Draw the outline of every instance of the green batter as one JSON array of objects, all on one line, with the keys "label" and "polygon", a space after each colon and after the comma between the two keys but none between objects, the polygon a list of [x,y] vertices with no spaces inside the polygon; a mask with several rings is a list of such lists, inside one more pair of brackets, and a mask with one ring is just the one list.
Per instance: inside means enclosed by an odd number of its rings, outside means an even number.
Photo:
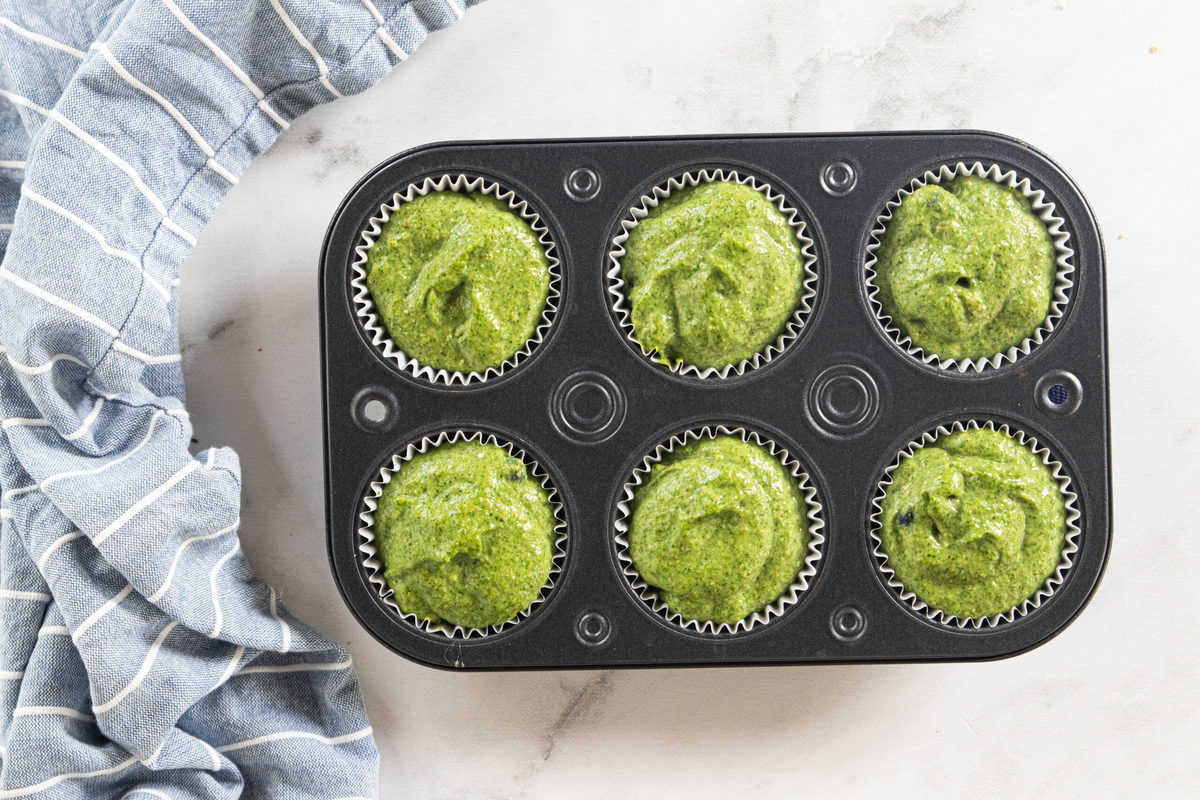
[{"label": "green batter", "polygon": [[546,490],[529,475],[525,464],[498,445],[460,442],[435,448],[405,463],[383,490],[373,525],[387,583],[394,591],[396,604],[405,612],[436,623],[482,628],[509,620],[536,599],[552,568],[556,520]]},{"label": "green batter", "polygon": [[640,345],[665,363],[720,368],[752,357],[775,341],[802,296],[803,260],[794,231],[783,214],[760,191],[732,181],[705,183],[673,192],[631,231],[621,263],[621,275],[627,283],[634,335]]},{"label": "green batter", "polygon": [[805,558],[809,538],[805,503],[794,476],[764,448],[731,435],[690,442],[653,466],[645,483],[636,492],[628,538],[631,558],[640,576],[657,590],[670,610],[692,620],[733,623],[775,601],[793,582]]},{"label": "green batter", "polygon": [[367,286],[390,337],[406,355],[429,367],[463,372],[480,371],[503,364],[528,342],[540,320],[546,303],[550,278],[545,251],[528,223],[509,209],[507,204],[491,196],[447,191],[427,194],[400,205],[383,226],[382,233],[367,252]]},{"label": "green batter", "polygon": [[877,283],[883,309],[915,345],[946,360],[986,358],[1003,352],[1032,335],[1047,317],[1056,270],[1054,246],[1046,227],[1020,191],[980,177],[963,176],[941,185],[924,185],[902,201],[888,225],[878,252]]},{"label": "green batter", "polygon": [[901,583],[931,607],[961,618],[983,618],[1013,609],[1037,592],[1058,565],[1065,538],[1065,511],[1061,491],[1046,465],[1030,450],[1000,431],[977,429],[944,436],[900,462],[884,500],[881,537],[887,561]]}]

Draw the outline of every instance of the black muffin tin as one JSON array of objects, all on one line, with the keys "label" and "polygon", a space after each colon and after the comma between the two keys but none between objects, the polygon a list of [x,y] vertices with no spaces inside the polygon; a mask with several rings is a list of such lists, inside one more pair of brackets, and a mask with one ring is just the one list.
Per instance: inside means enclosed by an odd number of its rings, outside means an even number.
[{"label": "black muffin tin", "polygon": [[[358,621],[386,646],[418,662],[445,668],[486,669],[978,660],[1010,656],[1035,647],[1060,632],[1085,607],[1102,574],[1110,547],[1111,494],[1103,244],[1093,214],[1074,182],[1047,157],[1016,139],[985,132],[724,136],[443,143],[404,152],[375,167],[350,191],[332,220],[321,256],[321,323],[329,558],[337,585]],[[495,379],[455,388],[414,378],[377,353],[356,318],[350,294],[350,266],[366,222],[393,193],[422,178],[445,173],[480,175],[497,181],[528,201],[547,223],[563,264],[562,302],[548,337],[523,363]],[[729,380],[680,377],[643,357],[618,329],[606,290],[610,242],[636,198],[672,175],[704,167],[727,167],[769,182],[801,213],[816,247],[819,284],[813,311],[798,339],[769,364]],[[810,588],[783,615],[740,635],[704,635],[683,630],[657,616],[635,596],[617,564],[613,520],[622,486],[645,453],[672,434],[710,422],[746,426],[778,441],[803,463],[823,502],[825,550]],[[1081,534],[1073,565],[1050,599],[1027,616],[983,630],[963,630],[926,620],[887,587],[869,548],[868,516],[879,478],[905,444],[936,425],[958,419],[1002,421],[1031,433],[1063,463],[1079,496]],[[892,343],[870,310],[863,281],[869,233],[888,200],[927,169],[959,161],[1000,164],[1042,188],[1066,222],[1076,272],[1065,314],[1048,340],[1012,364],[963,375],[920,363]],[[565,505],[569,528],[567,563],[549,598],[530,617],[503,632],[471,640],[421,632],[386,607],[365,575],[358,531],[364,493],[391,455],[425,434],[456,428],[491,431],[520,445],[550,473]]]}]

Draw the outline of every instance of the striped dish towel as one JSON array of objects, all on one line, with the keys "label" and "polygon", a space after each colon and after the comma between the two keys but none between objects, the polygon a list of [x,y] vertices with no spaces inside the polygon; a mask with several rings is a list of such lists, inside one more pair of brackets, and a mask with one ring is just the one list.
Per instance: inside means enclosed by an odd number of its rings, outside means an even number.
[{"label": "striped dish towel", "polygon": [[0,797],[191,800],[244,797],[295,800],[376,797],[379,760],[351,662],[342,650],[286,613],[274,589],[257,580],[239,548],[240,470],[235,452],[223,447],[193,455],[178,345],[178,267],[223,195],[290,122],[312,106],[364,90],[402,60],[432,31],[452,23],[478,0],[0,0],[0,689]]}]

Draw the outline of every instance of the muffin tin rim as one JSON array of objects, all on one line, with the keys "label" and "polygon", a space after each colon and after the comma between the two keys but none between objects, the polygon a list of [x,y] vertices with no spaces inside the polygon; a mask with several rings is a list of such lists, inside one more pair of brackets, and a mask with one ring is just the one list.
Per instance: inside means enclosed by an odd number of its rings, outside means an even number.
[{"label": "muffin tin rim", "polygon": [[[894,648],[887,644],[870,658],[880,658],[893,663],[914,662],[987,660],[1009,657],[1036,647],[1065,630],[1093,597],[1095,586],[1102,578],[1111,547],[1111,482],[1108,425],[1106,410],[1108,406],[1104,331],[1106,318],[1103,295],[1105,250],[1094,214],[1072,177],[1064,172],[1053,160],[1041,152],[1010,136],[982,131],[898,131],[894,132],[836,133],[777,133],[743,134],[728,133],[685,136],[645,136],[632,139],[608,137],[582,137],[568,140],[552,139],[444,142],[424,144],[389,158],[360,178],[355,185],[355,190],[364,185],[377,188],[391,182],[390,175],[406,176],[416,172],[411,163],[404,163],[407,156],[420,155],[419,163],[430,164],[437,167],[469,165],[472,170],[499,173],[507,168],[499,165],[507,163],[503,150],[510,145],[516,145],[518,152],[530,153],[542,149],[550,153],[568,153],[567,158],[574,160],[576,152],[591,157],[592,149],[601,154],[601,162],[630,144],[662,149],[666,157],[660,164],[679,155],[670,145],[680,144],[691,150],[703,150],[705,142],[713,142],[714,146],[730,152],[736,152],[745,148],[747,152],[755,153],[751,158],[756,161],[762,158],[755,152],[757,140],[775,140],[765,146],[775,148],[779,146],[805,148],[809,141],[815,142],[818,148],[843,149],[836,140],[840,138],[848,139],[845,146],[849,152],[856,152],[864,145],[887,148],[891,146],[889,139],[909,137],[914,140],[912,144],[901,142],[897,144],[900,153],[936,150],[939,157],[946,153],[952,154],[960,150],[963,140],[971,143],[970,152],[1008,151],[999,161],[1010,157],[1025,165],[1023,173],[1057,188],[1050,192],[1065,202],[1064,216],[1071,225],[1080,245],[1078,266],[1083,270],[1078,283],[1090,286],[1075,297],[1068,311],[1079,317],[1075,322],[1088,330],[1095,328],[1100,336],[1096,343],[1097,366],[1086,370],[1089,375],[1095,373],[1093,379],[1101,381],[1093,390],[1092,399],[1100,404],[1085,413],[1098,438],[1095,449],[1084,445],[1084,452],[1090,455],[1084,462],[1092,464],[1081,478],[1077,469],[1071,469],[1078,481],[1092,483],[1095,496],[1088,494],[1086,500],[1099,516],[1090,518],[1089,524],[1094,528],[1097,523],[1103,527],[1087,531],[1091,544],[1083,556],[1087,567],[1086,573],[1081,574],[1075,569],[1072,581],[1063,588],[1068,596],[1059,598],[1059,611],[1049,610],[1051,617],[1048,623],[1035,625],[1025,634],[1016,634],[1016,625],[1006,626],[1006,630],[1012,630],[1017,638],[1010,636],[1000,641],[1008,643],[999,648],[972,646],[965,649],[953,645],[944,651],[938,649],[936,658],[914,651],[904,654],[910,648]],[[348,601],[355,616],[375,638],[379,639],[389,648],[421,663],[440,668],[458,668],[467,667],[486,671],[490,670],[554,668],[594,668],[606,665],[633,667],[648,667],[656,664],[682,666],[688,664],[703,664],[755,665],[771,663],[747,651],[743,655],[733,656],[742,649],[730,649],[729,654],[733,658],[716,655],[705,657],[696,654],[686,655],[686,647],[673,659],[662,661],[652,655],[630,652],[614,660],[615,652],[611,656],[594,659],[569,657],[562,658],[552,657],[546,660],[520,658],[516,659],[477,656],[470,664],[453,663],[453,654],[445,655],[403,635],[385,620],[381,620],[375,612],[366,606],[355,608],[362,603],[351,572],[339,561],[335,566],[339,588]],[[343,392],[327,384],[323,399],[326,412],[325,418],[326,480],[330,495],[328,543],[332,551],[341,551],[343,538],[339,531],[346,492],[351,492],[344,469],[336,468],[331,460],[338,447],[340,433],[345,426],[341,409]],[[327,360],[321,371],[327,379],[358,381],[360,374],[367,375],[379,372],[373,369],[368,359],[354,359],[362,365],[348,370],[342,365],[328,362],[348,340],[344,337],[349,333],[336,310],[335,300],[340,301],[339,290],[330,283],[332,276],[328,279],[322,278],[324,289],[320,297],[322,306],[322,356]],[[363,199],[353,195],[368,193],[351,191],[335,214],[331,226],[331,234],[327,237],[322,267],[323,274],[335,271],[337,254],[341,252],[347,236],[346,227],[353,225],[358,214],[354,209],[363,207]],[[812,653],[790,652],[796,649],[785,647],[791,654],[783,657],[789,663],[862,663],[867,656],[854,654],[849,651],[839,654],[830,654],[814,657]],[[906,370],[898,370],[896,365],[904,358],[899,355],[894,363],[880,352],[872,356],[871,363],[884,370],[889,377],[895,373],[906,374]],[[1069,355],[1076,351],[1051,348],[1045,352],[1039,347],[1038,356],[1051,361],[1038,361],[1038,365],[1049,366],[1059,355]],[[552,204],[543,211],[551,219],[568,204],[556,203],[553,193],[548,198]],[[537,185],[545,169],[534,166],[531,172],[525,171],[520,174]],[[543,622],[554,622],[556,627],[567,607],[551,612],[552,619],[543,619]],[[588,294],[580,298],[591,304],[591,291],[602,296],[603,288],[598,280],[596,289],[587,288]],[[1021,420],[1027,415],[1014,413],[1006,408],[997,412],[987,411],[983,413],[1014,416]],[[487,414],[482,417],[473,412],[457,414],[455,418],[492,419]],[[845,226],[833,226],[839,230],[837,239],[838,247],[843,247],[847,232],[841,229]],[[541,629],[522,627],[540,641],[544,634],[538,631],[546,630],[544,624]],[[808,442],[810,431],[801,426],[802,430],[794,432],[803,442]],[[1069,453],[1061,449],[1061,444],[1056,443],[1056,449],[1064,460],[1072,460],[1073,450]],[[1061,331],[1069,341],[1057,343],[1065,346],[1077,342],[1078,336]],[[428,395],[400,387],[415,400]],[[847,516],[861,518],[862,514],[848,506],[845,510]],[[972,407],[968,399],[951,405],[959,409]],[[817,207],[827,208],[829,201],[816,196]],[[960,376],[938,372],[939,378],[954,379]],[[1040,431],[1045,420],[1038,417],[1039,422],[1031,427]],[[895,167],[894,159],[889,162],[887,172],[891,174]],[[868,191],[874,195],[877,182],[873,182]],[[1054,439],[1054,437],[1039,433],[1038,439]],[[541,441],[541,435],[530,433],[534,441]],[[455,148],[445,154],[437,151],[449,147]],[[558,452],[552,442],[548,445],[551,452]],[[824,303],[818,303],[817,312],[824,310]],[[767,370],[758,372],[765,378],[771,371]],[[870,159],[866,159],[868,168],[876,163]],[[1006,385],[1014,379],[1010,374],[1005,380]],[[839,562],[845,561],[846,552],[842,552]],[[601,199],[602,205],[609,205],[608,199]],[[564,230],[561,224],[554,227],[558,231]],[[773,159],[769,154],[766,161],[771,164]],[[486,385],[500,385],[497,380]],[[538,196],[545,197],[545,188]],[[993,371],[992,375],[999,377],[998,371]],[[1080,441],[1075,441],[1074,447],[1080,446]],[[827,350],[820,350],[822,354],[828,355]],[[574,264],[575,268],[587,265]],[[578,295],[580,286],[573,292]],[[359,345],[355,344],[353,349],[357,351]],[[470,392],[460,392],[465,397]],[[861,193],[854,196],[863,199]],[[1063,607],[1064,601],[1069,601],[1067,606]],[[563,242],[564,246],[575,243]],[[888,618],[894,619],[889,611]],[[672,651],[681,649],[673,646]],[[849,307],[841,306],[848,312]],[[1022,155],[1027,151],[1032,155]],[[387,375],[395,375],[390,370]],[[1090,457],[1094,453],[1096,461]],[[741,641],[749,641],[748,636]],[[629,185],[622,181],[621,186]],[[857,231],[850,235],[858,236]],[[628,649],[622,646],[622,652]]]}]

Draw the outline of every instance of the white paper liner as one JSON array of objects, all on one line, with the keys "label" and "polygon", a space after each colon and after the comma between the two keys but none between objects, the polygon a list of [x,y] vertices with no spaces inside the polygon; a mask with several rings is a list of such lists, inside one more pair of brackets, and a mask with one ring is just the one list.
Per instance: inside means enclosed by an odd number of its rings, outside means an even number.
[{"label": "white paper liner", "polygon": [[[786,197],[761,178],[732,169],[705,168],[673,176],[640,197],[620,224],[620,231],[610,242],[607,277],[611,308],[622,331],[630,342],[650,361],[677,374],[703,378],[724,378],[741,375],[772,360],[797,338],[813,309],[819,277],[816,267],[815,243],[806,233],[806,224],[799,211],[788,203]],[[728,181],[746,185],[763,194],[785,217],[793,230],[801,253],[803,274],[801,297],[796,308],[775,341],[751,358],[721,367],[700,367],[680,362],[672,364],[650,352],[637,340],[625,294],[620,262],[626,251],[624,246],[634,227],[674,191],[713,181]]]},{"label": "white paper liner", "polygon": [[[1078,497],[1066,468],[1032,435],[1020,429],[988,420],[967,419],[937,426],[904,446],[878,482],[872,502],[868,528],[872,554],[887,584],[909,608],[931,622],[961,629],[989,629],[1025,616],[1040,607],[1063,582],[1079,548],[1078,539],[1081,533]],[[1007,611],[983,618],[958,617],[931,607],[902,585],[888,563],[881,539],[883,504],[887,489],[892,483],[892,476],[903,460],[910,457],[920,448],[933,444],[941,437],[965,431],[978,429],[998,431],[1011,437],[1041,459],[1059,485],[1065,508],[1065,536],[1059,562],[1054,572],[1031,597]]]},{"label": "white paper liner", "polygon": [[[351,294],[357,318],[372,344],[388,361],[417,378],[444,385],[467,385],[492,379],[515,367],[534,352],[549,333],[560,302],[562,282],[561,266],[556,247],[548,227],[529,203],[495,181],[463,174],[444,174],[412,183],[393,195],[368,222],[355,249],[355,259],[351,266]],[[550,278],[547,297],[540,321],[527,343],[501,365],[481,371],[463,372],[430,367],[405,354],[391,338],[378,314],[374,301],[366,283],[368,251],[377,239],[390,216],[402,204],[421,196],[440,191],[487,194],[505,202],[511,210],[527,222],[537,236],[545,254]]]},{"label": "white paper liner", "polygon": [[[877,320],[891,340],[906,353],[922,362],[944,370],[965,373],[970,371],[979,372],[1013,362],[1027,355],[1048,337],[1064,314],[1069,302],[1074,280],[1073,250],[1064,219],[1057,215],[1055,204],[1046,199],[1044,191],[1033,188],[1028,178],[994,164],[986,165],[978,161],[969,164],[959,161],[952,166],[945,164],[914,179],[886,204],[869,236],[864,267],[864,276],[868,301]],[[1043,221],[1051,237],[1055,252],[1056,273],[1047,317],[1035,331],[1018,344],[992,356],[973,359],[945,359],[914,344],[885,311],[879,297],[879,286],[875,283],[877,254],[888,224],[902,201],[922,186],[947,182],[965,175],[974,175],[1018,190],[1029,200],[1032,210]]]},{"label": "white paper liner", "polygon": [[[508,630],[528,617],[548,599],[565,564],[568,544],[568,529],[565,510],[559,494],[548,473],[522,449],[492,433],[455,429],[425,436],[393,455],[387,464],[380,469],[378,479],[370,483],[360,505],[359,550],[362,555],[361,563],[369,580],[386,606],[405,623],[427,634],[443,635],[450,639],[464,639],[481,638]],[[515,616],[498,625],[482,628],[452,627],[442,622],[432,622],[401,610],[394,600],[394,593],[383,576],[384,565],[378,556],[373,528],[378,501],[385,487],[404,463],[437,447],[465,441],[497,445],[525,464],[530,473],[546,491],[556,522],[554,530],[554,551],[550,573],[537,598]]]},{"label": "white paper liner", "polygon": [[[637,597],[655,614],[678,627],[702,634],[723,635],[743,633],[768,622],[784,613],[786,609],[798,602],[816,574],[825,540],[823,510],[816,488],[800,464],[787,450],[770,438],[741,426],[717,424],[696,427],[674,435],[657,445],[635,468],[629,480],[623,485],[615,519],[614,541],[621,570]],[[642,579],[633,563],[629,550],[628,533],[635,493],[649,475],[651,468],[678,447],[703,438],[714,439],[720,435],[734,435],[743,440],[766,448],[796,479],[805,503],[809,537],[806,556],[794,580],[775,601],[734,623],[690,619],[669,609],[656,590]]]}]

